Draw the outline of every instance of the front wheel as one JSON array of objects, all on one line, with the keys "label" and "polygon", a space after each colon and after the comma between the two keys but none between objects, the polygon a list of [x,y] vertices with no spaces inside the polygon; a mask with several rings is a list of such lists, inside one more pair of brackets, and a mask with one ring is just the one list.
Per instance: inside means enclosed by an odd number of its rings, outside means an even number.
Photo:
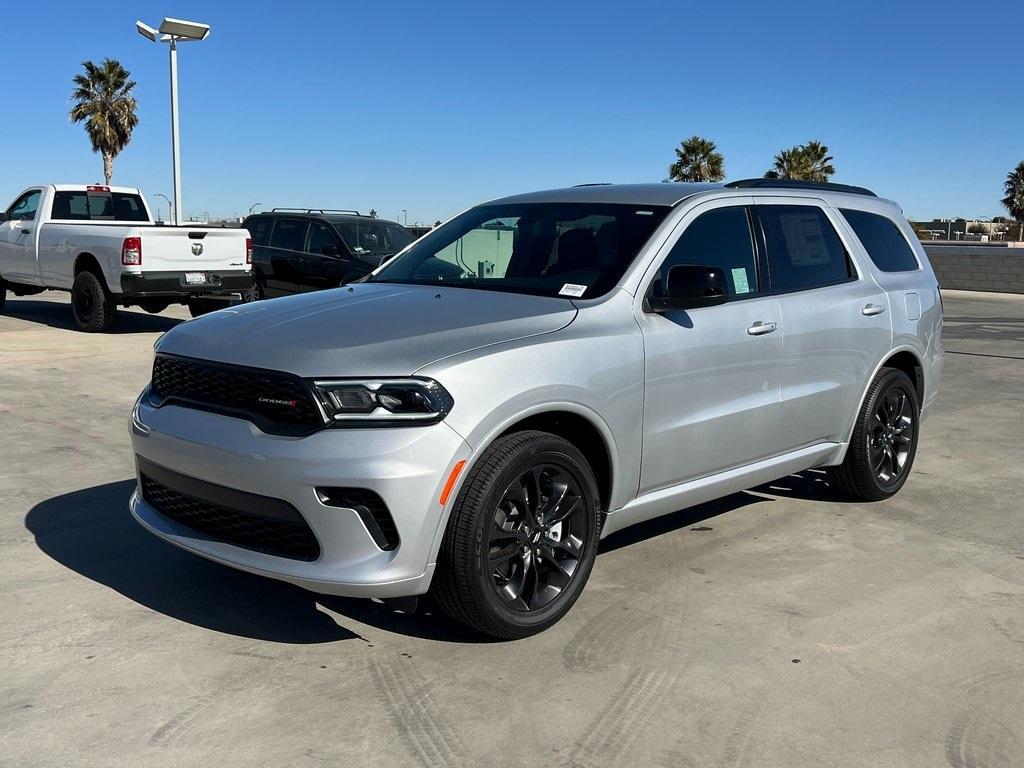
[{"label": "front wheel", "polygon": [[920,407],[916,388],[905,372],[892,368],[883,368],[871,383],[858,416],[844,462],[836,467],[826,468],[829,482],[847,495],[864,501],[877,501],[891,497],[901,489],[910,474],[917,448],[920,419]]},{"label": "front wheel", "polygon": [[520,638],[540,632],[556,623],[574,604],[589,577],[596,556],[600,525],[599,498],[594,474],[583,455],[565,439],[546,432],[524,431],[499,438],[480,458],[467,477],[455,503],[440,552],[433,590],[440,605],[451,617],[481,632],[505,639]]}]

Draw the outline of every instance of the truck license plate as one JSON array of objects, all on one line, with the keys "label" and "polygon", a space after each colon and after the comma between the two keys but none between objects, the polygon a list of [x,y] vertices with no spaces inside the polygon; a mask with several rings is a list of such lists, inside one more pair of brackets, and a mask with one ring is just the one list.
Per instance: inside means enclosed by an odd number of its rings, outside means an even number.
[{"label": "truck license plate", "polygon": [[186,284],[203,284],[207,282],[206,273],[202,272],[185,272],[185,280]]}]

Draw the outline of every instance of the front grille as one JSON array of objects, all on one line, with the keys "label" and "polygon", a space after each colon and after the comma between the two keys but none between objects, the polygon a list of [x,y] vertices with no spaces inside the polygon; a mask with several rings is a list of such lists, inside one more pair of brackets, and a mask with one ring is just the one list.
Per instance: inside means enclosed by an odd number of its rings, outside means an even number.
[{"label": "front grille", "polygon": [[323,425],[323,420],[308,386],[300,378],[282,373],[158,354],[154,361],[150,391],[153,398],[160,403],[171,401],[228,413],[249,419],[266,432],[289,433],[309,431]]},{"label": "front grille", "polygon": [[284,501],[233,490],[173,472],[137,457],[141,493],[144,500],[165,518],[218,541],[276,556],[307,561],[316,560],[320,554],[320,547],[311,529],[296,509]]}]

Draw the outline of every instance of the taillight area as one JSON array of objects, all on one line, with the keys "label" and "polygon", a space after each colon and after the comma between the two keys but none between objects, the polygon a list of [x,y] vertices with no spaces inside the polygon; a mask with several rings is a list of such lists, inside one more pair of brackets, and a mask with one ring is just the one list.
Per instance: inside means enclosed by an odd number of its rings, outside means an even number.
[{"label": "taillight area", "polygon": [[140,237],[128,237],[123,240],[121,255],[121,263],[125,266],[140,266],[142,263],[142,243]]},{"label": "taillight area", "polygon": [[250,266],[253,262],[253,242],[252,238],[246,238],[245,244],[246,252],[245,263]]}]

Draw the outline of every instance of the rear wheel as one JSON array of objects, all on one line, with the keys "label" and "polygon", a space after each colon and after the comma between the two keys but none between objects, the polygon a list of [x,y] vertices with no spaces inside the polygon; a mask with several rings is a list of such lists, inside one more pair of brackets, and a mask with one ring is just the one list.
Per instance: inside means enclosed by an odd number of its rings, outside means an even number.
[{"label": "rear wheel", "polygon": [[6,301],[6,293],[7,289],[6,282],[0,277],[0,311],[2,311],[5,305]]},{"label": "rear wheel", "polygon": [[226,302],[211,299],[193,298],[188,300],[188,309],[191,317],[195,318],[228,306]]},{"label": "rear wheel", "polygon": [[93,272],[81,271],[75,277],[71,294],[72,311],[78,328],[86,332],[101,332],[109,330],[116,318],[117,306],[101,281]]},{"label": "rear wheel", "polygon": [[909,476],[916,453],[920,419],[920,406],[915,386],[905,372],[891,368],[883,368],[872,382],[857,419],[844,462],[837,467],[827,468],[827,475],[830,483],[849,496],[866,501],[875,501],[889,498],[900,490]]},{"label": "rear wheel", "polygon": [[483,633],[506,639],[525,637],[551,627],[572,607],[587,581],[596,556],[600,524],[598,493],[593,472],[580,452],[563,438],[541,431],[524,431],[499,438],[484,454],[467,477],[454,506],[439,556],[433,591],[441,607],[453,618]]}]

